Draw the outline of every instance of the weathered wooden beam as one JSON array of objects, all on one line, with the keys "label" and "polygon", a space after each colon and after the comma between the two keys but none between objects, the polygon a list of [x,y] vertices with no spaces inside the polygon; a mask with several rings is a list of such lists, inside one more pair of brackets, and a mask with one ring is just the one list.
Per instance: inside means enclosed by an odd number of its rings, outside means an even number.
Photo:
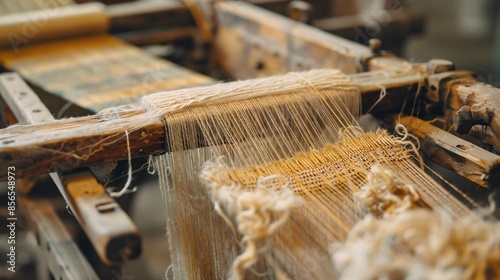
[{"label": "weathered wooden beam", "polygon": [[110,19],[110,33],[119,33],[136,31],[161,27],[165,28],[192,27],[196,27],[190,12],[184,4],[180,1],[156,1],[137,1],[115,4],[106,6],[106,13]]},{"label": "weathered wooden beam", "polygon": [[66,280],[73,279],[81,279],[84,275],[88,279],[99,279],[96,273],[85,257],[81,252],[57,214],[51,203],[48,199],[30,199],[23,196],[20,200],[20,205],[23,212],[27,218],[28,223],[35,234],[46,263],[54,279],[62,279]]},{"label": "weathered wooden beam", "polygon": [[76,171],[71,174],[63,175],[54,172],[50,174],[56,185],[63,195],[71,210],[74,215],[93,246],[97,254],[104,263],[109,265],[122,263],[127,260],[137,258],[141,252],[141,237],[137,228],[130,218],[126,213],[105,190],[104,186],[99,183],[87,167]]},{"label": "weathered wooden beam", "polygon": [[215,42],[215,55],[222,68],[234,78],[239,79],[250,77],[260,77],[286,73],[290,71],[302,71],[321,68],[334,68],[339,69],[348,74],[360,72],[361,61],[373,55],[369,48],[348,40],[329,34],[318,29],[241,1],[226,1],[224,2],[217,2],[214,6],[217,16],[217,34]]},{"label": "weathered wooden beam", "polygon": [[451,134],[420,119],[413,117],[404,117],[399,120],[409,131],[420,139],[421,143],[421,147],[420,151],[436,163],[483,187],[500,187],[500,156],[489,152],[473,144]]},{"label": "weathered wooden beam", "polygon": [[[139,157],[157,154],[165,150],[165,140],[164,125],[161,120],[155,119],[140,123],[135,122],[133,117],[122,118],[118,121],[114,120],[102,120],[100,115],[80,118],[63,120],[45,124],[11,127],[0,132],[0,181],[5,179],[7,167],[14,165],[19,172],[18,177],[27,177],[42,173],[68,170],[83,166],[100,164],[128,158],[127,148],[130,148],[130,157]],[[125,130],[129,131],[130,147],[127,147]],[[32,137],[22,137],[30,134]],[[19,140],[20,136],[24,140]]]},{"label": "weathered wooden beam", "polygon": [[454,127],[454,131],[460,131],[460,123],[465,124],[469,121],[473,122],[473,120],[465,120],[461,118],[457,111],[464,106],[473,111],[489,111],[491,115],[488,123],[485,123],[472,128],[468,134],[493,147],[497,153],[500,153],[500,89],[484,83],[477,83],[472,85],[465,84],[452,87],[452,94],[450,94],[450,98],[447,99],[445,112],[450,115],[454,115],[455,122]]},{"label": "weathered wooden beam", "polygon": [[[85,117],[58,120],[36,125],[19,125],[0,130],[0,180],[5,178],[7,166],[15,165],[19,173],[18,177],[32,176],[37,174],[72,169],[79,167],[105,163],[128,158],[129,148],[131,157],[154,155],[168,150],[165,132],[167,128],[161,119],[139,108],[119,111],[110,110],[106,113]],[[417,73],[412,74],[394,72],[393,77],[388,71],[377,71],[349,76],[351,80],[360,87],[362,102],[362,113],[369,112],[378,113],[399,111],[410,94],[415,92],[423,77]],[[387,95],[381,99],[381,94],[384,87]],[[127,145],[126,132],[127,130],[130,145]]]}]

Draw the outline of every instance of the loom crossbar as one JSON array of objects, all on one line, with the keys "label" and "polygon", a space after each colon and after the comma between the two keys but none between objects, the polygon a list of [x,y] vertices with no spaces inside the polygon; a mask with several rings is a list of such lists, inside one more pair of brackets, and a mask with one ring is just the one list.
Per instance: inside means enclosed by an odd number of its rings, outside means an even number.
[{"label": "loom crossbar", "polygon": [[[121,160],[128,158],[128,148],[132,157],[140,157],[169,152],[169,148],[166,144],[166,127],[161,118],[148,115],[144,108],[134,107],[116,112],[76,118],[65,119],[30,125],[18,125],[0,130],[0,180],[5,180],[7,167],[14,164],[20,172],[17,177],[27,177],[42,173],[60,171]],[[377,113],[399,112],[410,95],[417,91],[425,76],[401,74],[388,78],[384,71],[373,72],[351,75],[350,78],[360,89],[362,101],[362,113],[370,112]],[[385,88],[387,93],[386,98],[380,99],[381,88]],[[129,132],[130,147],[128,147],[125,135],[125,131]],[[34,136],[26,138],[26,134]],[[64,137],[58,136],[63,132]]]}]

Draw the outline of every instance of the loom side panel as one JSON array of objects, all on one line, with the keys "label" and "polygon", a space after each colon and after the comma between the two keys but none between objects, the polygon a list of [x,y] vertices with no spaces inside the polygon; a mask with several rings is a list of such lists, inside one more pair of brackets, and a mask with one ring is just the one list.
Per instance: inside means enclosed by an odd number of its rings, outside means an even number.
[{"label": "loom side panel", "polygon": [[220,2],[215,5],[217,14],[218,30],[216,41],[216,55],[217,59],[227,73],[231,73],[236,78],[260,77],[285,73],[291,71],[302,71],[317,68],[334,68],[339,69],[345,73],[350,74],[358,72],[359,61],[371,55],[369,49],[363,46],[335,36],[306,25],[281,16],[276,15],[257,7],[241,2],[234,3]]}]

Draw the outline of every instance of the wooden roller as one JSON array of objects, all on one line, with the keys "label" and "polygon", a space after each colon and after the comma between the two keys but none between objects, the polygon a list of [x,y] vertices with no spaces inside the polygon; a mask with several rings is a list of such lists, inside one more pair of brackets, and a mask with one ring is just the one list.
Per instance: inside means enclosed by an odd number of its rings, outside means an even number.
[{"label": "wooden roller", "polygon": [[74,5],[56,7],[33,11],[0,16],[0,49],[13,49],[17,51],[25,45],[56,39],[102,33],[107,32],[109,24],[109,18],[105,11],[105,5],[98,3],[88,3],[84,4]]}]

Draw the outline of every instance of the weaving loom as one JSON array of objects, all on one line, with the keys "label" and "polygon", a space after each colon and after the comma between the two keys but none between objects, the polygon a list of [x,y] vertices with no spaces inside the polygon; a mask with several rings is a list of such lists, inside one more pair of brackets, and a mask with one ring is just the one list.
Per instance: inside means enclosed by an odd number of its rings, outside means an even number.
[{"label": "weaving loom", "polygon": [[[27,179],[48,172],[101,260],[111,266],[139,256],[141,234],[114,199],[130,191],[133,158],[147,158],[147,171],[158,176],[164,207],[168,240],[172,263],[165,275],[180,279],[494,279],[500,277],[500,227],[491,210],[427,166],[430,159],[475,184],[485,197],[500,184],[499,90],[477,81],[472,72],[457,70],[450,61],[436,60],[421,64],[410,63],[383,51],[375,39],[368,48],[243,2],[216,2],[213,6],[185,0],[200,33],[198,39],[214,47],[213,56],[223,72],[236,81],[222,83],[146,53],[104,32],[106,28],[94,27],[71,39],[63,30],[56,39],[50,32],[40,34],[41,43],[0,52],[3,68],[20,73],[0,74],[0,91],[6,104],[5,119],[16,119],[17,123],[0,130],[0,178],[9,180],[8,166],[16,166],[15,176],[25,182],[17,201],[37,234],[43,252],[52,261],[47,264],[53,277],[65,279],[94,279],[99,277],[88,263],[65,257],[80,253],[70,238],[48,199],[29,195],[34,184]],[[30,85],[93,114],[88,116],[56,119],[31,89]],[[96,171],[120,160],[125,163],[127,178],[119,190],[106,190]],[[371,131],[364,129],[358,118],[367,114],[377,115],[383,127]],[[292,5],[296,20],[304,17],[304,11]],[[431,124],[435,117],[444,123],[440,128]]]}]

